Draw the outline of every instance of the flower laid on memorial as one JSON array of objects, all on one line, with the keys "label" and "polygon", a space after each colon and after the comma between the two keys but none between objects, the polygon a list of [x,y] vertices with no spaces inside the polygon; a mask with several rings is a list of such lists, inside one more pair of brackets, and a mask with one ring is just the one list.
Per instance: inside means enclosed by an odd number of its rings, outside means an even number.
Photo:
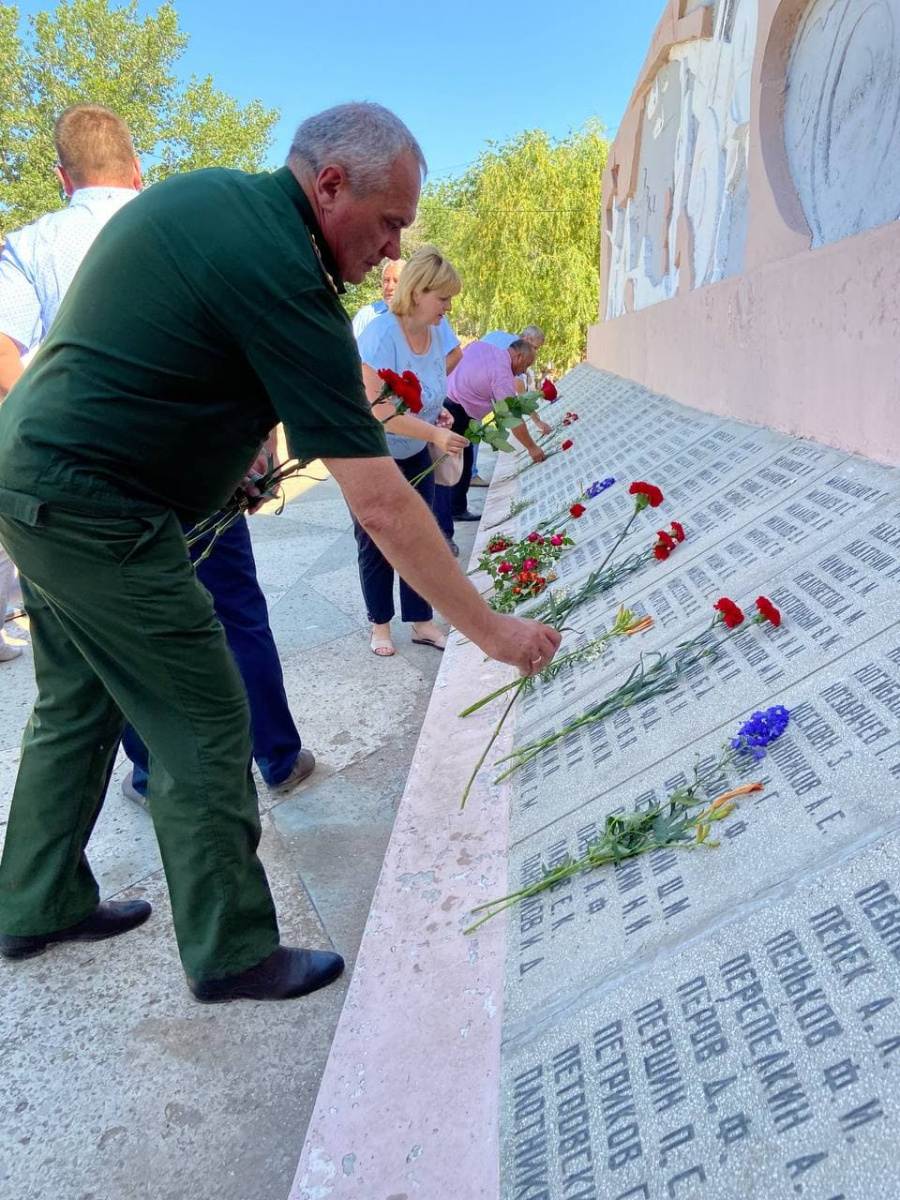
[{"label": "flower laid on memorial", "polygon": [[750,755],[756,762],[764,757],[769,744],[780,737],[788,724],[789,711],[784,706],[774,706],[762,711],[756,711],[740,728],[737,735],[730,743],[732,750],[742,754]]},{"label": "flower laid on memorial", "polygon": [[[545,458],[540,461],[545,462],[559,453],[568,451],[574,444],[571,439],[567,439],[557,446],[551,445],[552,440],[560,431],[565,422],[561,422],[557,428],[539,440],[541,445],[549,447],[545,450]],[[509,478],[513,481],[539,463],[529,457]],[[526,457],[528,451],[522,451],[520,457]]]},{"label": "flower laid on memorial", "polygon": [[558,588],[549,593],[543,603],[530,609],[527,616],[548,622],[559,630],[572,612],[585,604],[610,591],[618,584],[656,561],[665,560],[672,551],[667,550],[661,555],[658,551],[660,543],[657,539],[650,548],[630,555],[615,565],[607,565],[612,552],[600,567],[594,569],[574,589]]},{"label": "flower laid on memorial", "polygon": [[585,494],[588,498],[593,499],[615,484],[615,477],[608,477],[601,481],[594,481],[586,490]]},{"label": "flower laid on memorial", "polygon": [[[679,542],[684,540],[685,536],[683,528],[678,522],[672,522],[672,528],[675,536],[664,530],[657,531],[657,540],[652,549],[653,556],[659,561],[665,561],[676,547]],[[675,530],[676,525],[680,535]]]},{"label": "flower laid on memorial", "polygon": [[637,511],[641,511],[648,506],[657,508],[664,500],[663,494],[658,487],[643,481],[634,481],[629,488],[629,493],[637,498]]},{"label": "flower laid on memorial", "polygon": [[779,610],[764,596],[759,596],[756,601],[758,612],[758,618],[769,621],[772,625],[776,627],[780,626],[782,618]]},{"label": "flower laid on memorial", "polygon": [[[718,761],[704,769],[695,764],[692,783],[673,789],[662,803],[624,813],[607,815],[601,836],[590,842],[580,857],[567,857],[551,868],[545,867],[539,880],[501,898],[476,906],[471,913],[480,917],[462,932],[469,934],[495,916],[523,900],[555,887],[574,876],[659,850],[675,848],[691,850],[701,847],[714,850],[720,843],[709,839],[713,826],[731,816],[736,807],[735,800],[764,790],[764,783],[757,781],[741,783],[721,791],[733,772],[741,772],[750,736],[769,745],[784,733],[789,719],[788,709],[777,705],[763,713],[754,713],[750,721],[741,726],[736,738],[724,747]],[[754,742],[752,746],[754,760],[766,752]],[[746,733],[749,725],[756,730],[751,736]]]},{"label": "flower laid on memorial", "polygon": [[555,402],[558,398],[558,391],[553,383],[550,379],[546,379],[541,383],[540,391],[544,399],[551,403]]},{"label": "flower laid on memorial", "polygon": [[533,531],[518,542],[503,537],[491,540],[469,575],[483,570],[493,580],[488,603],[495,611],[511,612],[520,604],[539,595],[556,577],[550,569],[566,548],[575,544],[564,532],[545,536]]},{"label": "flower laid on memorial", "polygon": [[730,629],[736,629],[744,620],[744,615],[742,611],[733,601],[726,597],[722,597],[712,606],[718,611],[720,620]]},{"label": "flower laid on memorial", "polygon": [[577,518],[583,515],[586,510],[585,505],[581,502],[594,499],[615,482],[614,478],[609,478],[601,482],[595,481],[586,489],[581,485],[581,490],[572,503],[568,503],[551,517],[543,520],[537,526],[538,530],[556,526],[560,521],[568,515]]},{"label": "flower laid on memorial", "polygon": [[535,499],[520,499],[511,502],[510,507],[506,515],[499,520],[486,527],[488,530],[497,528],[511,520],[534,505]]},{"label": "flower laid on memorial", "polygon": [[[669,653],[654,652],[651,663],[645,662],[643,655],[622,684],[578,716],[566,722],[561,729],[518,749],[499,761],[511,763],[497,778],[495,783],[506,778],[564,738],[581,728],[605,720],[623,709],[631,708],[676,690],[690,671],[715,660],[726,642],[744,622],[744,614],[734,602],[723,597],[713,605],[716,615],[710,625],[697,637],[682,643]],[[711,640],[712,633],[724,624],[728,634],[716,641]],[[763,624],[770,619],[760,612],[748,622],[752,625]]]},{"label": "flower laid on memorial", "polygon": [[[653,549],[630,555],[622,564],[611,566],[611,560],[640,513],[648,507],[647,492],[634,493],[636,498],[634,508],[605,557],[572,594],[565,589],[551,589],[544,600],[529,611],[529,617],[535,617],[562,631],[570,614],[583,604],[610,590],[616,583],[653,562]],[[523,680],[517,680],[477,702],[459,714],[466,717],[512,688],[516,689],[485,750],[466,789],[466,796],[479,769],[524,686]],[[609,636],[631,636],[647,630],[654,623],[651,617],[638,617],[624,608],[619,608],[619,616]],[[509,558],[508,546],[504,546],[504,559],[497,569],[497,575],[503,577],[504,587],[520,587],[521,603],[545,591],[541,587],[538,593],[522,594],[521,583],[515,583],[514,566]],[[566,540],[563,534],[552,534],[546,538],[535,529],[523,540],[526,553],[549,542],[552,547],[562,549]],[[552,672],[558,660],[563,667],[570,665],[568,655],[558,656],[545,670]],[[641,488],[650,488],[662,498],[662,492],[652,484],[640,484]],[[684,528],[679,526],[680,531],[684,541]],[[480,557],[491,559],[489,552]],[[542,672],[541,678],[553,678]],[[604,481],[604,486],[612,485],[611,481]]]},{"label": "flower laid on memorial", "polygon": [[393,417],[409,412],[416,414],[422,410],[422,388],[417,376],[408,370],[400,374],[387,368],[377,370],[377,375],[382,381],[382,389],[374,403],[379,403],[396,398],[398,402],[395,407],[395,413],[384,422],[390,421]]},{"label": "flower laid on memorial", "polygon": [[564,426],[569,426],[579,419],[578,414],[573,412],[567,412],[561,423]]},{"label": "flower laid on memorial", "polygon": [[485,760],[501,731],[506,720],[519,697],[539,681],[546,685],[564,672],[569,671],[578,665],[593,662],[601,656],[612,639],[621,636],[633,636],[649,629],[653,623],[650,617],[641,617],[620,605],[615,623],[611,629],[584,643],[568,653],[556,656],[550,664],[540,672],[534,675],[517,678],[478,701],[460,713],[460,717],[467,717],[501,696],[511,691],[513,695],[495,727],[485,749],[477,762],[464,790],[460,808],[464,808],[471,788]]}]

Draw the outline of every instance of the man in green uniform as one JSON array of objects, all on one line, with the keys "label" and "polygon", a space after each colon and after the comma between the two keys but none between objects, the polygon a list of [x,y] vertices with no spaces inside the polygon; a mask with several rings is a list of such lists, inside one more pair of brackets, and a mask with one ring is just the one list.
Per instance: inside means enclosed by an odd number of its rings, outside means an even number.
[{"label": "man in green uniform", "polygon": [[189,174],[150,189],[111,218],[80,268],[37,359],[0,410],[0,538],[23,573],[39,695],[25,735],[0,872],[0,952],[11,959],[37,953],[57,941],[111,937],[145,921],[151,909],[142,901],[102,903],[84,851],[105,793],[123,723],[129,720],[151,751],[150,805],[167,877],[178,944],[190,988],[198,1000],[279,999],[304,994],[333,980],[344,967],[339,955],[280,946],[277,919],[257,849],[260,827],[250,764],[250,732],[246,697],[209,597],[195,579],[178,521],[203,517],[228,499],[272,426],[283,420],[294,456],[324,459],[357,518],[408,582],[490,655],[529,673],[547,666],[560,641],[553,629],[490,611],[458,569],[428,510],[398,472],[365,399],[353,333],[337,295],[383,259],[399,257],[401,232],[414,218],[425,160],[406,126],[379,105],[343,105],[305,121],[297,131],[286,168],[260,176],[216,169]]}]

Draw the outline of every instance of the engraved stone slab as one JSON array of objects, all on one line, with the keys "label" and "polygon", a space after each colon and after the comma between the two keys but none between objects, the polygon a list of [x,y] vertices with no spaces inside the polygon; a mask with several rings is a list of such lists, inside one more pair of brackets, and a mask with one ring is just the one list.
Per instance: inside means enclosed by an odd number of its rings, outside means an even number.
[{"label": "engraved stone slab", "polygon": [[[711,603],[724,591],[734,596],[763,591],[777,567],[814,551],[817,546],[834,543],[842,531],[855,529],[857,523],[878,505],[885,505],[900,488],[899,474],[882,467],[850,460],[803,488],[786,506],[775,507],[748,524],[740,523],[725,535],[717,528],[697,534],[696,528],[703,523],[695,510],[686,516],[689,537],[665,563],[655,562],[608,594],[596,598],[573,613],[569,625],[582,633],[568,636],[562,649],[570,649],[580,641],[600,637],[614,619],[616,602],[624,602],[639,613],[652,615],[655,629],[641,638],[640,649],[646,652],[662,645],[672,633],[681,631],[692,618],[709,615]],[[519,704],[520,719],[527,722],[537,710],[550,711],[579,691],[579,678],[590,677],[593,665],[578,667],[535,689]],[[849,538],[850,556],[878,557],[893,546],[880,549],[855,537]],[[610,646],[602,662],[607,669],[622,662],[634,649],[621,641]],[[836,565],[844,584],[859,579],[859,568],[847,562]]]},{"label": "engraved stone slab", "polygon": [[900,845],[895,837],[881,842],[826,875],[798,881],[784,896],[708,933],[706,937],[611,978],[598,971],[592,993],[541,1023],[506,1030],[503,1067],[501,1195],[506,1199],[573,1197],[616,1200],[694,1199],[740,1200],[896,1200],[895,1129],[900,1118]]},{"label": "engraved stone slab", "polygon": [[[508,921],[507,1021],[532,1020],[594,987],[596,979],[650,958],[668,946],[701,934],[710,924],[814,868],[837,859],[878,830],[900,826],[900,629],[897,625],[779,695],[792,714],[788,731],[758,764],[747,763],[743,779],[763,781],[766,791],[742,797],[733,816],[715,827],[720,849],[665,849],[572,878],[515,906]],[[667,742],[656,745],[657,761],[613,788],[601,770],[595,776],[596,795],[554,816],[553,822],[511,847],[510,886],[526,888],[567,857],[579,857],[601,834],[607,814],[660,805],[674,789],[691,781],[695,766],[712,778],[723,748],[749,713],[742,713],[679,749]]]},{"label": "engraved stone slab", "polygon": [[[664,728],[665,746],[673,749],[747,710],[777,702],[787,687],[847,653],[893,623],[900,608],[900,556],[890,543],[900,534],[900,509],[896,504],[883,515],[875,515],[828,546],[759,582],[787,617],[780,629],[744,627],[725,641],[715,661],[692,668],[677,690],[593,725],[582,727],[538,756],[513,777],[513,832],[516,839],[547,823],[560,808],[562,792],[567,801],[595,792],[595,773],[601,771],[611,786],[658,758],[656,740]],[[579,691],[554,712],[538,709],[525,714],[516,730],[517,746],[553,732],[623,681],[625,665],[605,670],[602,659],[580,678]],[[700,622],[686,622],[678,634],[678,640],[700,632],[706,623],[706,613]],[[738,594],[733,597],[750,612],[753,598]],[[711,636],[720,644],[724,634],[720,629]]]}]

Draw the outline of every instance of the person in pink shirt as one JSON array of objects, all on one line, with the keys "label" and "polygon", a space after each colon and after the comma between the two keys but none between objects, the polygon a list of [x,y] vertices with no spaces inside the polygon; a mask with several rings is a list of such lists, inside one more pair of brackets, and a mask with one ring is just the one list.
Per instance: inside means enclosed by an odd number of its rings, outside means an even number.
[{"label": "person in pink shirt", "polygon": [[[524,373],[533,363],[536,352],[534,346],[523,339],[517,339],[505,349],[483,341],[473,342],[464,348],[462,358],[448,379],[446,407],[453,417],[453,432],[464,433],[471,418],[481,419],[490,411],[492,402],[514,396],[517,392],[515,377]],[[468,491],[472,473],[473,449],[470,444],[464,453],[463,473],[453,489],[452,514],[454,521],[477,521],[482,515],[468,511]],[[526,449],[534,462],[542,462],[546,457],[522,423],[512,431],[513,435]]]}]

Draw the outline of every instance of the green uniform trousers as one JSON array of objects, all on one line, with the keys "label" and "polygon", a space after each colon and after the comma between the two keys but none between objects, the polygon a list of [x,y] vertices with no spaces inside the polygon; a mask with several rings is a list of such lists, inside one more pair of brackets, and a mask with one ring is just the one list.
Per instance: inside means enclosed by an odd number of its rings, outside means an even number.
[{"label": "green uniform trousers", "polygon": [[264,870],[256,854],[261,829],[252,777],[250,719],[245,692],[208,594],[196,580],[178,520],[170,510],[124,517],[74,513],[0,489],[0,539],[20,569],[33,643],[38,699],[25,731],[0,872],[0,932],[25,936],[57,931],[79,922],[95,909],[100,895],[84,852],[103,801],[125,720],[131,723],[149,748],[151,765],[148,798],[167,879],[180,954],[187,975],[194,979],[213,979],[248,969],[269,955],[279,943],[276,916]]}]

